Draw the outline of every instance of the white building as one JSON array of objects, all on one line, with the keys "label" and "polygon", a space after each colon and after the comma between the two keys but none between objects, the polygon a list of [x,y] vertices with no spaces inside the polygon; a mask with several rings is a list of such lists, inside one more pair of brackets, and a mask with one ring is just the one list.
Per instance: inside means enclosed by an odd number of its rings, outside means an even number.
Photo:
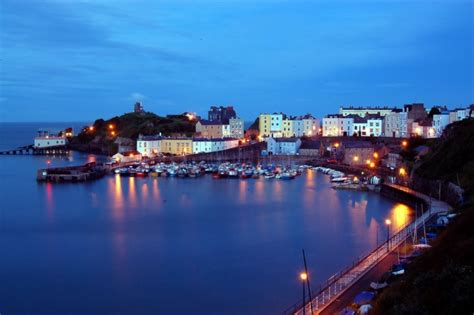
[{"label": "white building", "polygon": [[323,120],[323,124],[322,128],[323,136],[348,136],[353,134],[353,128],[354,118],[344,117],[341,115],[327,115]]},{"label": "white building", "polygon": [[450,111],[449,115],[450,119],[450,123],[451,123],[465,119],[469,117],[470,108],[466,109],[455,109],[451,111]]},{"label": "white building", "polygon": [[126,152],[116,153],[116,154],[112,156],[112,160],[116,162],[125,163],[130,162],[134,162],[141,161],[142,157],[140,153],[136,151],[128,151],[130,152]]},{"label": "white building", "polygon": [[34,139],[34,147],[37,148],[49,148],[61,146],[65,146],[67,142],[67,140],[65,136],[61,136],[65,133],[52,134],[47,130],[38,130],[37,135]]},{"label": "white building", "polygon": [[136,151],[137,151],[143,156],[148,157],[152,157],[162,153],[161,144],[162,137],[158,135],[154,136],[144,136],[140,135],[137,141],[136,146]]},{"label": "white building", "polygon": [[321,124],[319,119],[315,118],[310,115],[306,115],[302,118],[303,124],[303,135],[308,136],[313,136],[319,134],[319,129],[321,128]]},{"label": "white building", "polygon": [[432,126],[435,130],[436,137],[440,137],[446,127],[446,126],[450,124],[450,117],[449,112],[446,112],[446,111],[439,114],[434,114],[433,117],[433,122]]},{"label": "white building", "polygon": [[387,137],[404,138],[409,137],[410,133],[408,123],[408,112],[404,111],[394,111],[384,117],[384,121],[383,134]]},{"label": "white building", "polygon": [[275,155],[296,155],[301,145],[301,140],[298,138],[269,138],[265,141],[267,141],[267,153]]},{"label": "white building", "polygon": [[366,116],[367,122],[368,135],[370,136],[379,137],[383,134],[383,119],[384,118],[379,115],[368,115]]},{"label": "white building", "polygon": [[217,139],[195,138],[193,141],[193,154],[202,153],[207,153],[221,151],[233,148],[239,146],[239,140],[237,139],[229,138]]},{"label": "white building", "polygon": [[43,137],[35,137],[34,142],[34,147],[37,148],[48,148],[67,145],[66,144],[66,139],[65,137],[51,136],[47,136]]},{"label": "white building", "polygon": [[244,122],[242,119],[238,118],[230,118],[229,121],[229,129],[230,137],[238,139],[242,139],[244,136]]}]

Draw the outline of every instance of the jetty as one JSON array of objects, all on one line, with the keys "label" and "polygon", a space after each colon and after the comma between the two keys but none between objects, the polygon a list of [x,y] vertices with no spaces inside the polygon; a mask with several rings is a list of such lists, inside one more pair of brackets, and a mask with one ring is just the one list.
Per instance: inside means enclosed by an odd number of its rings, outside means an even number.
[{"label": "jetty", "polygon": [[15,149],[7,150],[0,151],[0,155],[70,155],[70,149],[66,146],[57,146],[41,148],[37,148],[32,145],[25,146],[19,147]]},{"label": "jetty", "polygon": [[284,315],[321,314],[335,314],[351,302],[353,297],[362,290],[367,288],[367,284],[374,280],[371,276],[377,266],[384,271],[395,261],[396,251],[404,242],[408,238],[413,235],[415,229],[419,228],[424,223],[435,217],[440,213],[450,212],[451,208],[447,203],[437,200],[404,186],[392,184],[383,184],[382,190],[393,195],[398,194],[407,200],[420,202],[427,205],[426,211],[414,221],[406,225],[394,233],[389,239],[373,250],[357,259],[353,263],[329,278],[328,280],[312,290],[315,294],[312,299],[303,305],[303,302],[296,303],[283,312]]},{"label": "jetty", "polygon": [[39,169],[37,172],[37,181],[42,182],[81,182],[100,178],[104,176],[109,170],[102,165],[98,165],[93,162],[84,165],[78,166],[63,167],[53,168]]}]

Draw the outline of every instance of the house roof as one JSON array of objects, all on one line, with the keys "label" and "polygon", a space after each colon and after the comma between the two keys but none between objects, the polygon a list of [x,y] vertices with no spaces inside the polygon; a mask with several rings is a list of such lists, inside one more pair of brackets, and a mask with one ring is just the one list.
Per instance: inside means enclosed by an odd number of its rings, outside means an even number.
[{"label": "house roof", "polygon": [[203,120],[201,120],[198,122],[202,124],[200,125],[224,125],[223,123],[215,121]]},{"label": "house roof", "polygon": [[216,142],[233,141],[237,140],[239,139],[231,138],[193,138],[193,142]]},{"label": "house roof", "polygon": [[159,135],[153,135],[145,136],[141,135],[138,140],[144,141],[148,141],[159,140],[163,139],[163,137]]},{"label": "house roof", "polygon": [[344,148],[374,148],[374,146],[372,143],[365,141],[347,141],[342,144]]},{"label": "house roof", "polygon": [[307,140],[302,142],[300,149],[320,149],[321,143],[321,141],[309,140]]},{"label": "house roof", "polygon": [[296,142],[300,139],[295,137],[290,138],[283,137],[279,138],[271,138],[269,139],[273,139],[277,142]]}]

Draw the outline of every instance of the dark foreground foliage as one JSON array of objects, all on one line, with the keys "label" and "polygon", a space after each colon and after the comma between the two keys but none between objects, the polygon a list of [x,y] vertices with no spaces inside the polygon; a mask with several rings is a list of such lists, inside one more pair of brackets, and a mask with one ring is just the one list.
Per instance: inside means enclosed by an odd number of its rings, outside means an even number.
[{"label": "dark foreground foliage", "polygon": [[442,139],[432,147],[432,152],[425,157],[416,171],[419,176],[429,179],[439,179],[452,181],[465,189],[467,202],[462,208],[456,209],[460,214],[437,239],[430,250],[409,265],[406,274],[388,288],[378,297],[372,314],[415,314],[419,315],[448,314],[473,314],[474,310],[474,206],[473,202],[474,190],[474,120],[466,120],[450,125],[446,130]]}]

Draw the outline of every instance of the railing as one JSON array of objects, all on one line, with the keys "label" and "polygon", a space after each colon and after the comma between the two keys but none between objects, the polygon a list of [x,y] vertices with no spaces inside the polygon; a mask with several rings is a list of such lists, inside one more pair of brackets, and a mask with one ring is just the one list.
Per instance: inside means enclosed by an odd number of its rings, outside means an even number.
[{"label": "railing", "polygon": [[[319,285],[316,296],[309,302],[305,303],[305,310],[306,314],[318,314],[348,288],[352,286],[359,279],[376,265],[380,259],[385,257],[390,253],[390,249],[396,249],[407,238],[412,234],[416,226],[420,226],[423,222],[427,220],[438,211],[434,212],[430,210],[424,213],[412,223],[407,224],[401,228],[389,238],[388,243],[386,241],[371,251],[367,254],[360,257],[344,269],[330,277],[327,281]],[[282,314],[294,314],[298,315],[303,313],[303,303],[299,302],[286,309]]]}]

